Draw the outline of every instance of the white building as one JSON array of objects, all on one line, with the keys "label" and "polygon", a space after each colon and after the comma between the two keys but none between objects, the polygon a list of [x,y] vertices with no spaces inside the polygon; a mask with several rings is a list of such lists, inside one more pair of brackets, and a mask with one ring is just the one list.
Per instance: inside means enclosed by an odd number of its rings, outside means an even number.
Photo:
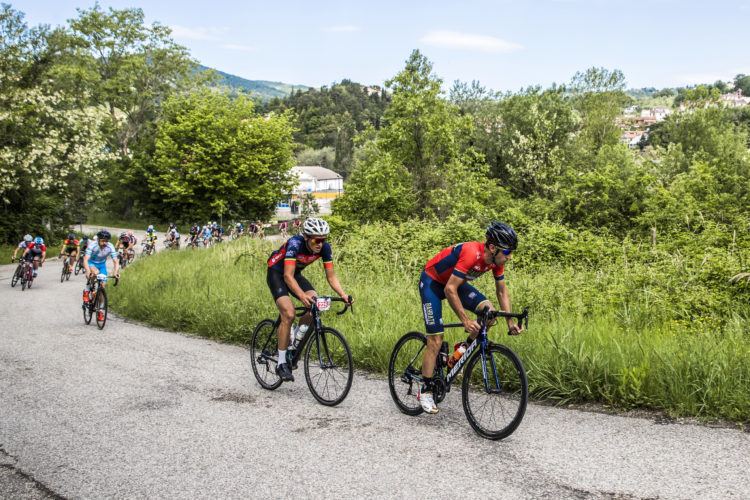
[{"label": "white building", "polygon": [[298,181],[295,187],[286,199],[277,204],[276,217],[281,219],[290,218],[298,213],[304,196],[309,193],[313,195],[318,205],[320,214],[331,214],[331,201],[343,194],[343,177],[330,169],[318,166],[296,166],[291,169],[297,176]]}]

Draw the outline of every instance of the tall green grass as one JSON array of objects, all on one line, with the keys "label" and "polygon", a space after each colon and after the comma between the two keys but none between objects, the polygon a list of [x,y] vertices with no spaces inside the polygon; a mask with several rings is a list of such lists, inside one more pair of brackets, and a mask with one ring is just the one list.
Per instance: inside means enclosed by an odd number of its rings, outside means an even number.
[{"label": "tall green grass", "polygon": [[[692,313],[691,320],[682,319],[681,305],[661,297],[664,286],[698,287],[689,273],[673,268],[674,283],[663,283],[663,273],[652,263],[567,267],[551,264],[527,268],[510,266],[506,273],[514,309],[530,307],[529,331],[518,337],[508,337],[500,327],[490,330],[490,337],[515,349],[527,368],[531,394],[536,398],[562,402],[597,402],[618,408],[645,408],[663,410],[674,416],[691,415],[740,421],[750,421],[750,342],[744,313],[719,318],[706,313]],[[263,318],[275,318],[277,312],[265,281],[267,256],[278,244],[244,238],[208,249],[163,252],[139,261],[124,271],[120,285],[111,291],[111,305],[120,314],[160,327],[190,332],[226,342],[249,343],[253,327]],[[392,348],[399,337],[410,330],[424,330],[417,286],[421,261],[396,258],[357,264],[349,256],[344,262],[337,261],[335,270],[345,290],[355,297],[355,315],[326,314],[323,321],[346,334],[357,367],[385,374]],[[331,293],[321,265],[313,264],[305,273],[321,294]],[[495,301],[493,279],[480,279],[474,282],[482,292]],[[445,334],[449,343],[465,339],[465,332],[454,328]],[[446,303],[445,322],[457,320]],[[347,254],[334,243],[334,254]]]}]

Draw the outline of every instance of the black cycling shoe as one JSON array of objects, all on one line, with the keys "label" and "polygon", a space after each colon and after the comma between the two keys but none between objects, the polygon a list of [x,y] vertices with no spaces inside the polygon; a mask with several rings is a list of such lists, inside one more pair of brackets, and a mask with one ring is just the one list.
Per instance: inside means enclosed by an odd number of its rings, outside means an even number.
[{"label": "black cycling shoe", "polygon": [[281,365],[277,365],[276,370],[277,376],[278,374],[283,381],[294,381],[294,378],[292,372],[287,363],[282,363]]}]

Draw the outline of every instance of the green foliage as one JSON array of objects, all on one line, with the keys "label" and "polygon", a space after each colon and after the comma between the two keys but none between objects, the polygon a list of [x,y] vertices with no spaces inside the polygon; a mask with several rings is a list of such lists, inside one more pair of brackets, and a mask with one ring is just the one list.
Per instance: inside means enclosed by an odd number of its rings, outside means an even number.
[{"label": "green foliage", "polygon": [[750,96],[750,75],[738,74],[734,81],[734,90],[741,90],[744,96]]},{"label": "green foliage", "polygon": [[192,219],[206,219],[214,216],[245,217],[262,220],[268,218],[273,212],[276,201],[293,186],[290,171],[293,165],[291,151],[291,125],[287,115],[274,115],[266,119],[254,113],[253,103],[248,97],[240,96],[232,100],[228,95],[207,89],[172,97],[164,105],[164,118],[159,127],[154,158],[155,174],[149,179],[150,187],[162,197],[163,212],[175,218],[188,216]]},{"label": "green foliage", "polygon": [[[355,136],[371,126],[379,129],[383,112],[391,98],[384,92],[370,92],[360,84],[346,80],[339,83],[318,89],[311,88],[304,91],[300,89],[283,99],[274,99],[260,108],[263,112],[280,112],[286,110],[293,110],[295,114],[295,142],[309,148],[316,149],[327,147],[334,147],[337,153],[342,152],[342,156],[337,160],[336,169],[342,164],[340,172],[348,170],[350,156],[348,151]],[[331,164],[327,168],[331,168],[335,165]]]},{"label": "green foliage", "polygon": [[582,124],[580,131],[576,138],[580,152],[587,152],[591,155],[595,154],[602,146],[618,144],[621,132],[617,126],[615,120],[625,106],[629,105],[631,100],[624,92],[625,77],[620,70],[610,71],[604,68],[592,68],[583,73],[579,72],[575,74],[571,81],[570,86],[573,107],[579,113]]},{"label": "green foliage", "polygon": [[648,171],[625,145],[600,147],[590,169],[585,171],[569,170],[561,181],[561,186],[555,197],[555,203],[559,208],[562,219],[569,224],[581,227],[605,227],[612,231],[622,234],[631,228],[632,220],[642,213],[649,188],[654,182]]},{"label": "green foliage", "polygon": [[44,29],[29,29],[23,21],[23,15],[3,4],[0,17],[0,150],[0,241],[14,242],[27,231],[49,239],[53,234],[65,231],[74,213],[82,210],[84,204],[94,196],[95,178],[100,174],[99,163],[110,156],[104,151],[105,143],[99,128],[105,118],[101,109],[90,106],[72,106],[70,94],[54,85],[51,78],[55,58],[53,40],[57,33]]},{"label": "green foliage", "polygon": [[302,205],[300,214],[303,219],[317,215],[319,211],[319,206],[313,194],[311,193],[305,193],[302,200]]},{"label": "green foliage", "polygon": [[343,218],[361,221],[399,221],[404,220],[412,214],[415,206],[415,197],[413,192],[410,174],[404,167],[394,162],[390,154],[380,154],[374,153],[367,162],[354,172],[347,183],[344,196],[336,199],[333,205],[333,213]]}]

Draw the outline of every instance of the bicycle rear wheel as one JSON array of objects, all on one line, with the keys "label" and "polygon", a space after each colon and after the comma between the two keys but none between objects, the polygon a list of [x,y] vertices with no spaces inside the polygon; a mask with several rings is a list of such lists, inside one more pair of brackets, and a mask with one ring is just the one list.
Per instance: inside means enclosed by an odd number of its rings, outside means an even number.
[{"label": "bicycle rear wheel", "polygon": [[462,399],[465,414],[472,428],[482,437],[493,440],[500,440],[512,434],[520,424],[525,412],[528,396],[528,382],[524,368],[518,356],[508,347],[497,344],[489,344],[485,350],[486,355],[484,362],[479,349],[468,362],[465,370],[462,388]]},{"label": "bicycle rear wheel", "polygon": [[274,390],[280,386],[282,382],[281,378],[276,374],[276,368],[278,355],[276,329],[272,320],[267,319],[260,322],[255,329],[251,341],[251,357],[253,372],[259,384],[264,388],[270,390]]},{"label": "bicycle rear wheel", "polygon": [[394,348],[389,362],[388,377],[389,387],[392,398],[400,411],[408,415],[414,416],[423,412],[421,405],[417,399],[417,395],[422,381],[422,355],[426,346],[426,336],[420,332],[412,331],[401,337]]},{"label": "bicycle rear wheel", "polygon": [[107,319],[108,307],[108,302],[105,287],[100,286],[96,296],[96,319],[97,325],[100,330],[104,327]]},{"label": "bicycle rear wheel", "polygon": [[307,384],[312,394],[319,403],[329,406],[336,406],[345,399],[351,387],[353,378],[353,365],[351,351],[343,335],[333,328],[324,327],[307,341],[304,358],[304,368]]}]

